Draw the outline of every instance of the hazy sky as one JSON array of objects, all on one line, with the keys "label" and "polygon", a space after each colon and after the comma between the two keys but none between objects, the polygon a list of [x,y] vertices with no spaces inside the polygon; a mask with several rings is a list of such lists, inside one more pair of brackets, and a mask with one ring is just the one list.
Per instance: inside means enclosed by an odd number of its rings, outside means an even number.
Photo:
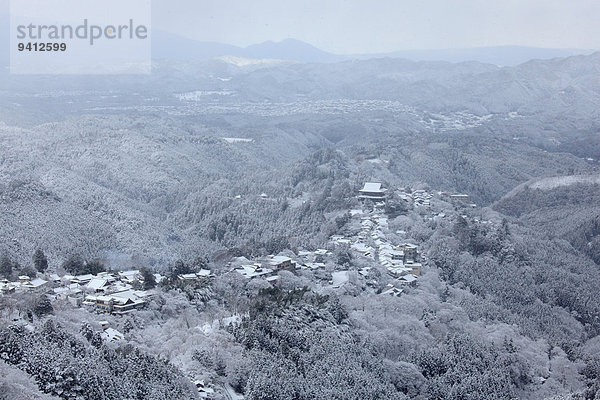
[{"label": "hazy sky", "polygon": [[[426,49],[457,48],[502,45],[518,45],[544,47],[600,49],[600,0],[342,0],[153,0],[153,27],[204,41],[213,41],[245,46],[267,40],[300,39],[328,51],[339,53],[358,53],[381,52],[408,49]],[[0,12],[6,14],[8,9],[8,0],[0,0]]]}]

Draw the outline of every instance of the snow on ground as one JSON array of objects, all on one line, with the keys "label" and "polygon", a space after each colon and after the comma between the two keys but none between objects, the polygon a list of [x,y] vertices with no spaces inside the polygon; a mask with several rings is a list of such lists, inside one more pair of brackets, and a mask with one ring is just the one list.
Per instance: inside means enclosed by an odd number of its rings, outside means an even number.
[{"label": "snow on ground", "polygon": [[551,177],[533,180],[524,183],[518,186],[505,195],[502,199],[507,199],[517,195],[527,188],[543,190],[551,190],[563,186],[567,186],[577,184],[600,184],[600,175],[581,175],[577,176],[567,176]]},{"label": "snow on ground", "polygon": [[338,271],[332,273],[332,286],[335,287],[341,287],[341,286],[349,281],[349,276],[348,271]]},{"label": "snow on ground", "polygon": [[228,137],[224,137],[223,140],[230,144],[237,143],[250,143],[254,141],[254,139],[246,138],[238,138]]},{"label": "snow on ground", "polygon": [[541,179],[529,185],[530,188],[533,189],[550,190],[562,186],[567,186],[580,183],[591,184],[600,184],[600,175],[593,175],[589,176],[571,176],[553,177]]}]

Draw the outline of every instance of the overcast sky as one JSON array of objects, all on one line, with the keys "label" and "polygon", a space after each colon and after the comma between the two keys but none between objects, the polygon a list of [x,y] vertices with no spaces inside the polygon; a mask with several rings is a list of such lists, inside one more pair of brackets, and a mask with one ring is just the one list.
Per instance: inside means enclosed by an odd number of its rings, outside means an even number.
[{"label": "overcast sky", "polygon": [[[153,0],[153,27],[203,41],[213,41],[244,46],[269,40],[278,41],[287,38],[297,38],[334,53],[370,53],[409,49],[426,49],[459,48],[502,45],[517,45],[556,48],[600,49],[600,0],[326,0]],[[7,14],[8,0],[0,0],[0,12]]]}]

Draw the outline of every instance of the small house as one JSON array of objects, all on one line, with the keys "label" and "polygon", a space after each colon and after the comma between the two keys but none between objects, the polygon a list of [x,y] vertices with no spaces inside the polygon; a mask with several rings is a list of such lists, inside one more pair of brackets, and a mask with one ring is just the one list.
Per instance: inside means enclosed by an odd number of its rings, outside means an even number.
[{"label": "small house", "polygon": [[381,295],[386,295],[390,296],[397,297],[401,295],[403,291],[402,289],[399,289],[390,284],[381,292]]},{"label": "small house", "polygon": [[410,261],[404,264],[405,268],[409,268],[412,275],[419,276],[421,275],[421,271],[422,265],[423,264],[412,261]]},{"label": "small house", "polygon": [[40,278],[35,279],[23,284],[23,287],[29,289],[33,290],[37,290],[45,286],[45,285],[49,282]]},{"label": "small house", "polygon": [[270,255],[272,256],[268,256],[268,264],[273,268],[279,270],[283,269],[294,270],[295,268],[295,263],[291,258],[283,256],[274,256]]},{"label": "small house", "polygon": [[94,278],[86,285],[86,289],[93,292],[103,292],[107,289],[108,282],[106,279],[98,278]]}]

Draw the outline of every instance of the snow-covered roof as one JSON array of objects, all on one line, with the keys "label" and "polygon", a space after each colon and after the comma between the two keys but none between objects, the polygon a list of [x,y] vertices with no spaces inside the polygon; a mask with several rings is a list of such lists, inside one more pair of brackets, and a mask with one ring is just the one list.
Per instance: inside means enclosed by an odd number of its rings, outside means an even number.
[{"label": "snow-covered roof", "polygon": [[380,183],[369,182],[365,183],[363,189],[360,191],[367,192],[382,192],[381,187],[381,183]]},{"label": "snow-covered roof", "polygon": [[356,250],[360,252],[369,252],[373,250],[374,249],[365,244],[360,242],[356,242],[351,245],[351,248]]},{"label": "snow-covered roof", "polygon": [[94,277],[94,275],[90,274],[87,274],[83,275],[79,275],[74,277],[73,280],[77,280],[80,282],[91,281]]},{"label": "snow-covered roof", "polygon": [[98,278],[93,278],[85,287],[91,290],[98,290],[102,288],[107,285],[107,281],[106,279]]},{"label": "snow-covered roof", "polygon": [[212,275],[211,271],[207,269],[200,269],[202,270],[198,271],[196,275],[199,277],[208,277]]},{"label": "snow-covered roof", "polygon": [[137,291],[130,289],[129,290],[125,290],[120,292],[112,293],[110,296],[114,298],[115,300],[118,299],[132,300],[135,301],[139,299],[140,295],[144,291]]},{"label": "snow-covered roof", "polygon": [[24,286],[30,288],[37,288],[42,286],[49,282],[40,278],[37,278],[25,284]]},{"label": "snow-covered roof", "polygon": [[123,340],[124,336],[124,335],[115,329],[113,328],[108,328],[101,332],[101,336],[104,340],[109,341],[115,342],[118,341]]},{"label": "snow-covered roof", "polygon": [[404,291],[401,289],[399,289],[395,287],[392,287],[382,292],[381,294],[384,295],[398,296]]},{"label": "snow-covered roof", "polygon": [[392,257],[396,256],[397,257],[402,257],[404,256],[404,252],[402,251],[394,250],[389,247],[380,246],[380,256],[383,255],[387,255]]},{"label": "snow-covered roof", "polygon": [[274,256],[268,260],[271,265],[279,265],[285,263],[291,262],[292,260],[291,258],[283,256]]},{"label": "snow-covered roof", "polygon": [[409,268],[399,266],[399,267],[390,266],[389,268],[388,266],[388,271],[393,274],[397,276],[405,275],[410,273],[412,270]]},{"label": "snow-covered roof", "polygon": [[421,263],[409,261],[404,265],[407,267],[421,267],[422,265]]},{"label": "snow-covered roof", "polygon": [[323,263],[305,263],[304,266],[311,269],[315,269],[324,268],[325,266],[325,264]]},{"label": "snow-covered roof", "polygon": [[123,271],[119,272],[119,276],[120,276],[129,280],[134,280],[136,276],[137,275],[139,274],[139,270],[129,270],[127,271]]},{"label": "snow-covered roof", "polygon": [[8,283],[4,282],[0,282],[0,290],[5,291],[12,291],[20,284],[11,282]]},{"label": "snow-covered roof", "polygon": [[261,276],[269,274],[273,272],[273,270],[268,268],[261,268],[260,265],[243,265],[235,269],[236,272],[249,279],[255,277]]},{"label": "snow-covered roof", "polygon": [[54,289],[54,293],[57,295],[63,295],[67,296],[72,295],[76,295],[83,292],[82,291],[82,290],[77,288],[61,287]]},{"label": "snow-covered roof", "polygon": [[411,274],[407,274],[399,278],[399,280],[404,281],[407,283],[411,283],[417,280],[417,279],[418,278]]}]

